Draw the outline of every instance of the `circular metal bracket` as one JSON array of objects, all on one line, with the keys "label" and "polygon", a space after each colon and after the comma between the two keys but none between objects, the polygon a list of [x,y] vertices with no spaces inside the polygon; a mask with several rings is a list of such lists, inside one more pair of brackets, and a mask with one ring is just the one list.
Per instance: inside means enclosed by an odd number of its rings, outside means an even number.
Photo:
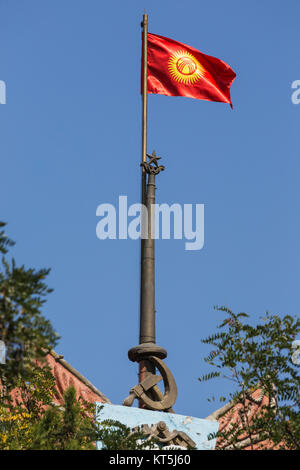
[{"label": "circular metal bracket", "polygon": [[[154,374],[149,374],[142,382],[131,389],[128,397],[124,400],[123,405],[126,406],[131,406],[135,398],[140,400],[148,409],[159,411],[167,411],[171,409],[175,402],[177,397],[177,388],[175,380],[169,369],[160,358],[150,355],[146,359],[154,365],[158,369],[162,376],[158,376]],[[164,386],[164,395],[160,390],[156,384],[161,380],[163,380]],[[157,399],[155,400],[149,397],[150,394]]]},{"label": "circular metal bracket", "polygon": [[128,356],[130,360],[134,362],[138,362],[144,359],[148,359],[149,356],[154,356],[163,359],[167,357],[167,352],[163,347],[159,346],[155,343],[150,342],[148,343],[143,343],[136,346],[132,348],[128,351]]}]

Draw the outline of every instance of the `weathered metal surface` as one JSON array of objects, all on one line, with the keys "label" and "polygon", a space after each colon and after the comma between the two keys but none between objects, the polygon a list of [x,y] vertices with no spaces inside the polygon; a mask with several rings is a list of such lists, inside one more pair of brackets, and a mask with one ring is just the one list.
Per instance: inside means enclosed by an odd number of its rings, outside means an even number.
[{"label": "weathered metal surface", "polygon": [[131,361],[136,362],[137,362],[149,356],[155,356],[161,359],[163,359],[167,357],[167,351],[163,348],[159,346],[154,343],[149,342],[147,343],[143,343],[136,346],[132,348],[128,351],[128,356]]},{"label": "weathered metal surface", "polygon": [[[141,257],[141,291],[140,314],[140,344],[130,349],[128,353],[129,359],[140,364],[140,373],[139,375],[140,383],[132,388],[129,395],[122,403],[126,406],[131,406],[135,398],[139,399],[140,406],[148,409],[173,412],[172,407],[176,400],[177,396],[177,387],[173,376],[168,368],[162,361],[167,355],[167,351],[163,348],[155,344],[156,339],[155,330],[155,262],[154,215],[155,193],[155,176],[164,170],[164,166],[158,164],[159,158],[153,150],[152,155],[147,154],[148,162],[142,162],[141,165],[148,178],[146,196],[146,202],[148,221],[148,230],[147,237],[144,241]],[[160,372],[164,382],[165,391],[164,395],[157,386],[158,381],[155,375],[156,367]]]},{"label": "weathered metal surface", "polygon": [[[149,373],[147,377],[142,382],[131,389],[128,397],[124,400],[123,405],[126,406],[131,406],[135,398],[137,398],[142,401],[146,408],[153,410],[166,411],[172,411],[171,409],[175,402],[177,397],[177,387],[174,378],[169,369],[163,361],[157,357],[153,356],[150,356],[146,358],[158,369],[161,374],[161,376]],[[163,395],[156,385],[161,379],[163,379],[165,391]],[[156,399],[151,398],[147,392],[152,392],[152,398],[153,396],[153,392]]]},{"label": "weathered metal surface", "polygon": [[147,173],[156,175],[165,170],[165,167],[162,165],[158,165],[158,160],[162,159],[160,158],[162,157],[157,156],[155,150],[154,150],[152,154],[147,154],[147,156],[149,160],[141,163],[141,167],[143,167],[146,172]]},{"label": "weathered metal surface", "polygon": [[170,431],[164,421],[161,421],[156,424],[151,426],[145,424],[140,427],[133,428],[132,434],[137,431],[142,431],[145,436],[146,440],[155,439],[158,443],[158,445],[171,446],[178,446],[182,448],[186,448],[195,449],[196,444],[185,432],[176,430]]},{"label": "weathered metal surface", "polygon": [[[142,57],[143,61],[143,76],[142,99],[142,163],[147,162],[147,155],[146,157],[147,149],[147,100],[148,96],[147,91],[147,72],[148,60],[147,56],[148,48],[148,15],[144,13],[143,17],[143,21],[141,25],[143,29],[143,53]],[[146,177],[147,175],[143,167],[142,169],[141,174],[141,201],[144,207],[146,203]],[[143,361],[139,363],[139,380],[142,381],[146,374],[149,369],[148,363]],[[142,264],[144,249],[145,238],[141,237],[141,248],[140,252],[141,254],[140,261],[141,265],[140,274],[140,283],[142,286],[143,282],[142,276],[143,276]],[[142,219],[141,224],[141,231],[143,234],[144,228],[144,222]],[[142,303],[142,291],[140,288],[140,306]]]}]

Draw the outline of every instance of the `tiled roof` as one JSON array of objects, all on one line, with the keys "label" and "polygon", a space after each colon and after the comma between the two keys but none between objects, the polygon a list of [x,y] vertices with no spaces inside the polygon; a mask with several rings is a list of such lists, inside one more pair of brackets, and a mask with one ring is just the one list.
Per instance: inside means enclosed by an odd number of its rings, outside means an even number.
[{"label": "tiled roof", "polygon": [[81,374],[68,363],[64,358],[64,356],[58,354],[52,350],[47,354],[47,361],[51,368],[56,381],[56,386],[57,390],[56,401],[61,404],[62,400],[62,396],[64,391],[70,386],[74,386],[77,393],[77,398],[81,397],[89,402],[99,401],[105,403],[111,403],[109,399]]},{"label": "tiled roof", "polygon": [[[243,404],[230,402],[218,409],[206,418],[208,420],[219,421],[219,432],[228,432],[233,424],[241,425],[242,421],[241,412]],[[263,406],[268,405],[268,399],[259,388],[251,393],[251,400],[246,400],[247,412],[247,417],[250,423],[253,418],[259,413]],[[244,439],[241,435],[237,447],[242,450],[258,450],[263,448],[265,449],[269,449],[273,448],[272,442],[264,441],[258,436],[252,436],[252,442],[253,446],[252,448],[250,439],[245,435]],[[218,437],[217,444],[218,446],[225,450],[229,450],[233,448],[231,444]]]}]

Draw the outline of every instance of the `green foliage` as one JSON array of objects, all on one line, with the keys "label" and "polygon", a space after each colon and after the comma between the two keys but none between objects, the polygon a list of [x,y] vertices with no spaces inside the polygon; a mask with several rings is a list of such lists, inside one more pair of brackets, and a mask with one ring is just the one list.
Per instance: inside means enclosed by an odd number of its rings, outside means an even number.
[{"label": "green foliage", "polygon": [[[248,315],[244,313],[235,314],[226,307],[216,308],[225,314],[225,318],[218,327],[222,331],[203,340],[203,343],[211,345],[213,349],[205,359],[208,364],[214,367],[215,371],[198,380],[203,381],[219,377],[229,379],[233,385],[233,392],[226,398],[233,402],[239,411],[240,422],[232,422],[230,426],[217,434],[218,440],[218,448],[239,448],[242,442],[249,442],[249,446],[253,449],[256,443],[260,442],[261,447],[273,448],[300,449],[299,382],[299,366],[292,363],[292,343],[300,331],[300,319],[289,315],[281,317],[267,313],[255,327],[246,322]],[[253,394],[257,389],[261,390],[264,397],[262,404],[259,408]],[[251,412],[255,407],[259,411],[255,413]],[[222,396],[221,401],[226,399]]]},{"label": "green foliage", "polygon": [[4,229],[6,225],[0,221],[0,251],[3,255],[0,266],[0,338],[6,344],[6,364],[0,364],[0,417],[1,421],[0,436],[0,448],[11,449],[27,449],[31,441],[31,428],[46,407],[52,403],[54,394],[55,382],[50,369],[44,361],[47,350],[55,346],[58,338],[49,321],[44,318],[41,311],[46,297],[51,291],[44,282],[50,270],[45,269],[37,270],[16,265],[15,259],[8,259],[7,252],[14,244],[7,236]]},{"label": "green foliage", "polygon": [[50,370],[46,368],[37,368],[32,375],[35,381],[35,385],[27,383],[20,383],[17,391],[18,395],[13,402],[1,403],[0,410],[1,427],[0,432],[0,450],[94,450],[96,441],[98,436],[97,432],[98,428],[94,421],[94,405],[76,399],[76,391],[72,386],[64,392],[64,402],[61,407],[54,403],[55,381]]},{"label": "green foliage", "polygon": [[5,254],[7,253],[9,247],[13,246],[14,244],[14,242],[8,238],[4,230],[5,225],[6,225],[5,223],[0,221],[0,253]]},{"label": "green foliage", "polygon": [[201,382],[202,382],[210,380],[213,378],[219,377],[220,376],[220,372],[211,372],[211,373],[203,375],[203,376],[197,379]]},{"label": "green foliage", "polygon": [[[6,364],[0,364],[0,450],[23,450],[27,449],[56,450],[96,450],[95,442],[102,440],[104,449],[141,449],[145,445],[141,440],[144,436],[138,431],[134,431],[118,422],[103,423],[99,424],[95,422],[95,406],[77,398],[75,390],[72,386],[65,391],[63,406],[55,405],[55,381],[51,371],[45,360],[46,352],[55,346],[58,338],[49,321],[44,318],[41,311],[47,295],[51,292],[45,282],[49,269],[27,269],[23,266],[17,266],[14,259],[7,260],[8,249],[15,244],[5,235],[5,224],[0,221],[0,252],[3,256],[0,268],[0,339],[4,341],[7,349]],[[147,441],[146,447],[151,448],[153,441]]]},{"label": "green foliage", "polygon": [[76,400],[76,392],[73,387],[69,387],[64,393],[64,401],[63,405],[59,407],[55,405],[49,406],[33,426],[31,431],[32,433],[31,442],[28,448],[35,450],[96,450],[96,442],[101,441],[103,450],[138,450],[146,448],[152,448],[154,444],[152,440],[145,442],[144,435],[138,430],[132,430],[118,421],[106,420],[99,423],[95,420],[96,406],[81,399]]},{"label": "green foliage", "polygon": [[1,381],[7,391],[11,390],[20,379],[29,380],[34,361],[42,361],[45,355],[45,351],[55,346],[58,338],[49,321],[42,315],[41,310],[47,296],[51,291],[46,284],[45,280],[49,273],[49,269],[43,269],[37,270],[16,265],[15,259],[8,260],[7,255],[8,249],[14,244],[6,235],[4,229],[5,224],[0,222],[0,251],[3,255],[0,267],[0,339],[5,342],[7,350],[7,363],[0,366],[0,375]]},{"label": "green foliage", "polygon": [[54,403],[55,381],[49,368],[45,367],[41,368],[37,366],[31,375],[35,385],[19,381],[14,400],[0,403],[0,450],[96,450],[96,441],[102,441],[102,450],[125,450],[153,448],[154,444],[154,439],[145,441],[144,436],[139,430],[133,430],[117,421],[107,420],[100,423],[95,422],[95,405],[81,399],[77,400],[74,387],[69,387],[64,393],[64,403],[60,406]]},{"label": "green foliage", "polygon": [[45,412],[45,408],[53,403],[55,388],[55,380],[48,366],[41,367],[37,364],[32,364],[30,373],[31,382],[26,381],[20,376],[16,382],[16,387],[13,391],[12,395],[8,397],[2,396],[0,403],[0,420],[1,424],[0,431],[0,450],[25,450],[31,447],[33,434],[32,433],[33,427]]},{"label": "green foliage", "polygon": [[98,427],[97,440],[102,442],[102,450],[133,450],[154,449],[156,445],[156,440],[153,438],[145,440],[145,436],[139,428],[135,429],[134,430],[123,424],[118,421],[110,420],[105,420],[100,423]]},{"label": "green foliage", "polygon": [[77,400],[74,387],[69,387],[64,393],[64,402],[61,407],[54,405],[48,407],[44,413],[32,428],[32,442],[29,448],[36,450],[94,450],[97,437],[97,427],[94,421],[92,413],[95,406],[81,400]]}]

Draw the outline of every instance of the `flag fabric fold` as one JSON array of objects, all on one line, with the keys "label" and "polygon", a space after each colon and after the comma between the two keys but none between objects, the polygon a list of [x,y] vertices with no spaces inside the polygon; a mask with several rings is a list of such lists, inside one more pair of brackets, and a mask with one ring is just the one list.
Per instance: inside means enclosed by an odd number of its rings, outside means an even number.
[{"label": "flag fabric fold", "polygon": [[148,53],[147,92],[172,96],[182,96],[205,100],[223,102],[228,103],[232,106],[230,94],[230,87],[236,77],[235,73],[230,66],[223,61],[214,57],[204,54],[192,47],[165,37],[148,33]]}]

